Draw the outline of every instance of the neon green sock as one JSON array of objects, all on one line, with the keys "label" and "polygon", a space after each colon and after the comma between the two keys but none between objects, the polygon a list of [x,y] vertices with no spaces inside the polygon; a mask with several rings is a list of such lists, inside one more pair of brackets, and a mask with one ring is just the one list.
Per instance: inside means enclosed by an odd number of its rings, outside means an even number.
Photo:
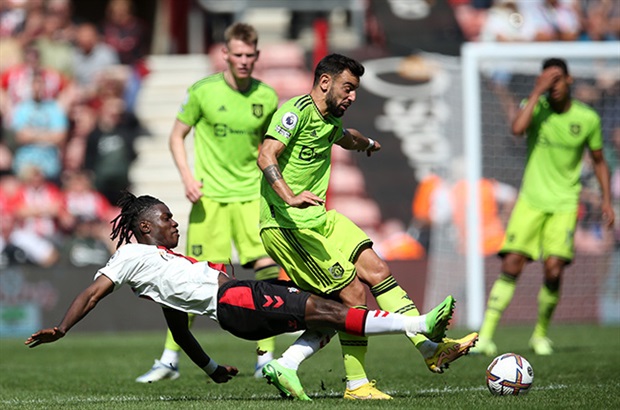
[{"label": "neon green sock", "polygon": [[[168,328],[165,342],[165,346],[164,344],[165,349],[167,349],[179,352],[181,349],[179,345],[175,342],[173,337],[172,334]],[[188,314],[188,326],[190,329],[192,325],[195,318],[195,314]]]},{"label": "neon green sock", "polygon": [[365,358],[368,347],[368,338],[364,337],[351,335],[343,332],[338,332],[340,341],[341,349],[343,356],[345,373],[347,381],[352,381],[366,378],[365,365]]},{"label": "neon green sock", "polygon": [[559,286],[549,286],[545,283],[541,288],[538,294],[538,318],[532,337],[546,337],[547,335],[549,326],[555,309],[559,301]]},{"label": "neon green sock", "polygon": [[271,337],[257,341],[257,352],[260,356],[262,354],[258,352],[269,352],[273,353],[275,350],[275,337]]},{"label": "neon green sock", "polygon": [[516,286],[516,277],[503,273],[501,273],[499,277],[495,282],[490,292],[483,322],[479,332],[480,338],[492,339],[504,311],[510,303],[513,297]]},{"label": "neon green sock", "polygon": [[[402,314],[406,316],[419,316],[420,314],[414,303],[404,290],[402,289],[393,276],[390,276],[371,288],[371,293],[375,298],[380,309],[390,312]],[[427,337],[421,334],[418,334],[409,338],[419,350],[422,346],[422,344],[428,341]]]}]

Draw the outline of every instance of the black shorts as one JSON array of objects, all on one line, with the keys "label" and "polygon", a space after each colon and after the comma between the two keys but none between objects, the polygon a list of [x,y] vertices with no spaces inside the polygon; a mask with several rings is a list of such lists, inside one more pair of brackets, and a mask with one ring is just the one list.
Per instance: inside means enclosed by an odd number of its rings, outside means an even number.
[{"label": "black shorts", "polygon": [[218,300],[217,315],[220,326],[237,337],[249,340],[258,340],[285,333],[306,329],[305,316],[305,306],[310,293],[301,291],[293,286],[292,282],[279,282],[285,284],[277,284],[266,281],[234,280],[226,283],[218,289]]}]

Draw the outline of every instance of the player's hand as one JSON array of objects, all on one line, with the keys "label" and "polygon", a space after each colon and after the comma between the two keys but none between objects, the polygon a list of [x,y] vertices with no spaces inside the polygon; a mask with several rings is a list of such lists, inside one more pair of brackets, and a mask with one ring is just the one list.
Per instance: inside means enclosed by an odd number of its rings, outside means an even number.
[{"label": "player's hand", "polygon": [[224,365],[226,366],[219,365],[215,371],[215,372],[210,375],[211,379],[215,382],[219,384],[220,383],[226,383],[231,379],[238,374],[238,368],[231,366]]},{"label": "player's hand", "polygon": [[65,336],[65,333],[59,330],[57,326],[53,328],[42,329],[35,333],[30,336],[24,343],[25,345],[29,345],[30,348],[36,347],[40,344],[45,343],[49,343],[54,342],[59,339]]},{"label": "player's hand", "polygon": [[201,198],[203,194],[201,189],[203,185],[200,181],[193,179],[192,180],[185,182],[185,192],[187,199],[194,203],[195,203]]},{"label": "player's hand", "polygon": [[374,144],[371,148],[370,148],[366,150],[366,154],[369,158],[372,154],[372,152],[376,152],[380,150],[381,148],[381,144],[377,141],[375,139]]},{"label": "player's hand", "polygon": [[613,208],[611,204],[607,204],[603,203],[601,206],[602,215],[604,224],[608,229],[612,229],[614,227],[615,219],[615,213]]},{"label": "player's hand", "polygon": [[286,203],[291,206],[297,208],[303,209],[307,208],[311,206],[320,206],[325,204],[325,200],[319,197],[313,193],[309,191],[303,191],[303,192],[295,196]]},{"label": "player's hand", "polygon": [[535,88],[541,95],[551,89],[556,82],[563,76],[563,72],[561,68],[553,66],[546,69],[539,75],[536,81]]}]

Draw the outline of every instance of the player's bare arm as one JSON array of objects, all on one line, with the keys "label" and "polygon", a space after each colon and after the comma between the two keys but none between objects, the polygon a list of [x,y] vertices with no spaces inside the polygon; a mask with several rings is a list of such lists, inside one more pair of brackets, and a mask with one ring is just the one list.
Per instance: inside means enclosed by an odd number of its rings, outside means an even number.
[{"label": "player's bare arm", "polygon": [[344,135],[336,144],[348,150],[365,151],[367,154],[367,156],[371,156],[372,152],[380,151],[381,145],[379,142],[372,139],[364,136],[362,133],[355,129],[347,128],[344,133]]},{"label": "player's bare arm", "polygon": [[[206,371],[211,378],[217,383],[225,383],[238,373],[237,367],[217,365],[206,353],[202,348],[191,332],[188,325],[188,317],[187,313],[171,308],[162,308],[168,327],[172,334],[175,341],[196,365]],[[208,371],[210,364],[212,367],[211,371]]]},{"label": "player's bare arm", "polygon": [[604,157],[602,150],[595,150],[590,152],[596,177],[599,183],[601,191],[601,209],[603,218],[603,222],[608,229],[613,228],[615,220],[615,213],[612,205],[610,184],[609,169]]},{"label": "player's bare arm", "polygon": [[51,343],[63,337],[72,327],[89,313],[97,304],[102,299],[113,291],[114,285],[110,279],[103,275],[101,275],[75,298],[59,325],[53,328],[42,329],[30,336],[24,343],[32,348],[44,343]]},{"label": "player's bare arm", "polygon": [[290,206],[300,208],[306,208],[310,206],[316,206],[324,204],[324,200],[313,193],[309,191],[304,191],[296,196],[283,178],[277,162],[278,157],[283,151],[286,146],[279,141],[272,138],[266,138],[261,147],[257,161],[258,165],[266,179],[274,191]]},{"label": "player's bare arm", "polygon": [[202,183],[196,180],[190,167],[188,161],[184,143],[185,138],[190,132],[192,127],[176,119],[169,138],[169,147],[185,188],[185,196],[193,203],[197,202],[202,195]]}]

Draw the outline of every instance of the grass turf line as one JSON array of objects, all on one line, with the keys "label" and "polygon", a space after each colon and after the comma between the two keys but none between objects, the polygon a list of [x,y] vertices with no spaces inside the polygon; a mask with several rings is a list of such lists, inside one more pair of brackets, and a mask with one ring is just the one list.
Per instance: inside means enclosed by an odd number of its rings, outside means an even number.
[{"label": "grass turf line", "polygon": [[[58,342],[30,349],[23,345],[23,339],[0,339],[0,409],[109,409],[111,405],[116,409],[194,409],[217,405],[217,409],[281,409],[309,405],[282,400],[273,387],[252,377],[255,343],[238,339],[224,332],[197,330],[197,338],[218,363],[236,365],[241,374],[227,384],[216,385],[184,356],[181,362],[181,379],[150,384],[135,383],[135,378],[146,371],[162,351],[162,332],[118,334],[91,334],[74,331]],[[381,336],[371,338],[367,360],[368,377],[377,380],[379,388],[394,396],[394,400],[383,403],[344,402],[341,398],[344,388],[340,347],[336,340],[301,366],[299,374],[307,393],[313,398],[312,409],[344,408],[396,408],[471,409],[478,408],[509,409],[514,407],[563,409],[578,408],[620,408],[620,380],[617,376],[620,363],[620,327],[602,327],[591,325],[558,325],[552,327],[550,336],[555,342],[556,354],[550,357],[536,357],[526,346],[532,327],[501,327],[496,340],[500,353],[513,352],[524,355],[531,362],[535,373],[534,388],[528,395],[521,397],[493,397],[484,386],[485,369],[492,359],[486,357],[470,356],[460,359],[443,375],[435,375],[427,370],[419,354],[405,337]],[[291,335],[277,338],[277,354],[295,339]],[[466,330],[458,329],[447,332],[450,337],[463,335]]]}]

